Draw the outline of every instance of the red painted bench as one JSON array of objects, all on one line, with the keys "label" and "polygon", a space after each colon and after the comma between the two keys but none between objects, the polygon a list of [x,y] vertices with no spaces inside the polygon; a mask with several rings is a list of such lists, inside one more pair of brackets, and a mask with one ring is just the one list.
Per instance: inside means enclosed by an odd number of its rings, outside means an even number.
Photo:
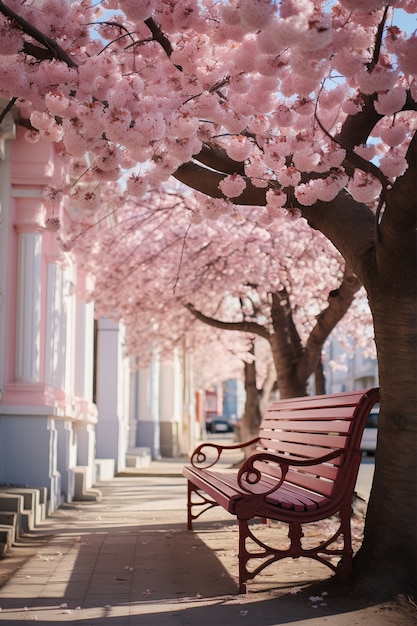
[{"label": "red painted bench", "polygon": [[[207,510],[219,505],[237,517],[239,528],[239,592],[245,594],[247,581],[252,579],[267,566],[283,558],[310,557],[326,565],[346,580],[351,577],[353,552],[351,542],[351,529],[352,499],[361,460],[360,442],[370,410],[379,399],[378,388],[336,394],[305,397],[279,401],[272,404],[262,422],[258,438],[242,444],[224,446],[213,443],[201,443],[191,455],[191,465],[184,466],[183,473],[188,481],[188,529],[192,529],[193,521]],[[279,549],[267,545],[256,537],[248,523],[255,518],[276,520],[288,524],[289,548]],[[303,547],[303,524],[325,519],[338,514],[337,531],[329,538],[320,537],[316,547]],[[237,471],[212,469],[224,450],[242,449],[247,446],[255,448]],[[338,563],[333,562],[335,556],[341,557]]]}]

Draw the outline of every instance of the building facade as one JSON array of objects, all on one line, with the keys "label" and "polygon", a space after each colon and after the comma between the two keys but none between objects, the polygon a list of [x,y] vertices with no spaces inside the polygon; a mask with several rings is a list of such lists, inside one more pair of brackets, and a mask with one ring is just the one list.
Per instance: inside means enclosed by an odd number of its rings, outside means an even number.
[{"label": "building facade", "polygon": [[47,487],[50,511],[54,511],[62,502],[94,497],[93,486],[97,480],[109,478],[128,465],[142,464],[154,459],[188,454],[196,439],[192,359],[185,350],[182,356],[174,355],[171,363],[160,364],[157,353],[150,366],[131,368],[132,361],[123,354],[124,326],[107,319],[95,320],[93,303],[86,303],[82,298],[87,277],[80,271],[72,255],[60,246],[57,234],[46,229],[47,212],[42,199],[45,186],[66,178],[55,144],[42,142],[29,144],[17,129],[10,113],[0,126],[0,492],[2,485]]},{"label": "building facade", "polygon": [[53,144],[43,143],[30,144],[15,129],[11,117],[2,126],[2,145],[0,167],[0,195],[1,217],[0,240],[0,385],[1,391],[0,414],[0,483],[43,486],[48,488],[50,507],[53,511],[64,498],[69,501],[89,488],[94,481],[95,429],[98,411],[92,400],[94,306],[84,302],[75,295],[86,278],[78,270],[69,254],[61,250],[56,234],[45,230],[46,211],[41,198],[45,186],[65,177]]}]

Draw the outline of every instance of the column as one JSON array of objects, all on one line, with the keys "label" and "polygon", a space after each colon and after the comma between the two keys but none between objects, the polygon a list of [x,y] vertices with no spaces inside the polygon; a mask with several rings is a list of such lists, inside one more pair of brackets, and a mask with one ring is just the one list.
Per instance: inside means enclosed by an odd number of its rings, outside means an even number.
[{"label": "column", "polygon": [[16,348],[15,381],[25,383],[38,383],[41,379],[41,338],[40,334],[41,328],[41,274],[42,232],[39,222],[33,218],[39,217],[39,213],[32,217],[27,210],[28,207],[21,207],[16,212],[16,218],[15,222],[18,236],[17,289],[16,334]]},{"label": "column", "polygon": [[161,364],[160,371],[160,437],[161,455],[164,457],[176,457],[180,455],[181,397],[182,385],[180,366],[176,357],[170,364]]},{"label": "column", "polygon": [[160,430],[159,411],[160,389],[160,366],[158,358],[154,354],[150,365],[139,369],[138,374],[138,378],[137,437],[137,446],[142,447],[149,448],[153,460],[159,459],[161,455],[160,444]]},{"label": "column", "polygon": [[126,437],[126,426],[128,417],[125,413],[123,380],[124,376],[124,368],[119,325],[108,319],[98,319],[97,342],[96,385],[96,402],[98,410],[98,420],[96,430],[96,454],[98,459],[110,458],[116,461],[116,472],[125,467],[125,458],[127,446]]}]

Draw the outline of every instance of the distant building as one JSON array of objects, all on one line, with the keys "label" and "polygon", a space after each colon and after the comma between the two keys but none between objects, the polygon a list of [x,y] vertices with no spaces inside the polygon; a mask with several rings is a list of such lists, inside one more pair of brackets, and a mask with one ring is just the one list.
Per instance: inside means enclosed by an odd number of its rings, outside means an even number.
[{"label": "distant building", "polygon": [[245,397],[245,393],[243,381],[236,379],[229,379],[223,382],[223,414],[225,418],[232,420],[241,419],[244,409]]},{"label": "distant building", "polygon": [[378,374],[377,359],[363,355],[362,349],[356,349],[352,355],[347,354],[345,349],[332,337],[326,346],[325,355],[323,362],[326,388],[326,393],[334,393],[378,386]]}]

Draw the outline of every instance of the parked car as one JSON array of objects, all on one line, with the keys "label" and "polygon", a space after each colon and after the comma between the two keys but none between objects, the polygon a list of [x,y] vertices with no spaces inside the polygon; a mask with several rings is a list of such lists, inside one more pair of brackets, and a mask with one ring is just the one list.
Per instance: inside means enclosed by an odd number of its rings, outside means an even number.
[{"label": "parked car", "polygon": [[206,419],[206,431],[209,433],[226,433],[233,432],[233,426],[232,422],[225,418],[221,416],[214,416]]},{"label": "parked car", "polygon": [[376,447],[377,441],[377,433],[379,413],[379,404],[375,404],[371,411],[366,424],[363,435],[361,443],[361,450],[369,454],[375,454]]}]

